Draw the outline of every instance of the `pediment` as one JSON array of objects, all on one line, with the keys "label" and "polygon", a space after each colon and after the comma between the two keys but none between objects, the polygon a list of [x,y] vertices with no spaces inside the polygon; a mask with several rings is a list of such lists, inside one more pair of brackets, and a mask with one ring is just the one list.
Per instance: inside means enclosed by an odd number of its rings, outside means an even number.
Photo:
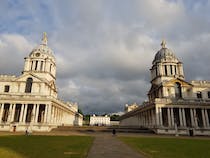
[{"label": "pediment", "polygon": [[32,78],[34,82],[47,82],[47,81],[41,78],[34,74],[30,73],[26,73],[22,75],[18,77],[17,77],[16,81],[24,81],[24,83],[27,79],[28,78]]},{"label": "pediment", "polygon": [[57,91],[56,85],[54,81],[50,81],[49,86],[50,84],[50,87],[56,91]]},{"label": "pediment", "polygon": [[167,81],[163,83],[163,86],[174,86],[175,83],[180,83],[182,87],[190,87],[194,86],[190,83],[186,81],[179,78],[175,78],[177,79],[174,79]]}]

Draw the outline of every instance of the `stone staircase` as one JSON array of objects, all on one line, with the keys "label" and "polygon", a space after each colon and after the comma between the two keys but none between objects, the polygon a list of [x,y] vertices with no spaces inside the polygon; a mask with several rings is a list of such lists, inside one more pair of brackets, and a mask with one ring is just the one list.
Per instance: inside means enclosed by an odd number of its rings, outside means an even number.
[{"label": "stone staircase", "polygon": [[107,127],[105,126],[81,126],[83,127],[77,126],[59,126],[56,128],[52,129],[52,132],[109,132],[111,133],[114,128],[117,131],[115,132],[126,133],[153,133],[155,132],[147,128],[133,127],[128,127],[112,126]]}]

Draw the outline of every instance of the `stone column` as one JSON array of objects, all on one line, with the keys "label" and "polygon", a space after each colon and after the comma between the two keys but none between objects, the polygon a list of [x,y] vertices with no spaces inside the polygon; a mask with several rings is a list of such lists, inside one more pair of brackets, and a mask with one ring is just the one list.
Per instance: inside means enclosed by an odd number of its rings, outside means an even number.
[{"label": "stone column", "polygon": [[58,120],[58,108],[56,107],[55,111],[56,111],[55,115],[56,113],[56,119],[55,119],[57,124]]},{"label": "stone column", "polygon": [[196,113],[196,109],[193,109],[194,115],[193,114],[195,121],[195,126],[198,127],[198,120],[197,122],[198,119]]},{"label": "stone column", "polygon": [[4,104],[5,103],[1,104],[0,115],[0,124],[2,121],[2,119],[3,115],[2,117],[4,108]]},{"label": "stone column", "polygon": [[56,107],[54,106],[53,121],[53,123],[56,123]]},{"label": "stone column", "polygon": [[146,120],[145,125],[148,126],[148,120],[149,122],[148,117],[148,113],[149,112],[145,111],[145,122]]},{"label": "stone column", "polygon": [[23,117],[23,122],[26,122],[27,109],[28,105],[29,104],[25,104],[24,112]]},{"label": "stone column", "polygon": [[54,106],[52,104],[51,109],[52,109],[50,122],[53,123],[54,123]]},{"label": "stone column", "polygon": [[35,114],[36,108],[36,104],[33,104],[32,116],[31,121],[33,124],[35,121]]},{"label": "stone column", "polygon": [[168,121],[168,127],[171,127],[171,117],[170,110],[171,112],[170,108],[167,108]]},{"label": "stone column", "polygon": [[173,71],[173,75],[177,75],[175,73],[175,65],[172,66]]},{"label": "stone column", "polygon": [[204,109],[201,109],[202,116],[203,124],[204,129],[206,126],[206,118],[204,113]]},{"label": "stone column", "polygon": [[194,118],[193,109],[190,109],[191,122],[191,123],[194,128],[195,124]]},{"label": "stone column", "polygon": [[173,108],[171,108],[171,124],[174,128],[174,115]]},{"label": "stone column", "polygon": [[42,61],[38,60],[37,69],[39,71],[41,71],[41,62]]},{"label": "stone column", "polygon": [[149,126],[151,126],[152,122],[151,112],[151,108],[149,111],[149,117],[148,115],[149,119]]},{"label": "stone column", "polygon": [[206,122],[206,126],[209,127],[209,121],[207,109],[206,108],[204,112],[205,114]]},{"label": "stone column", "polygon": [[183,109],[179,108],[179,115],[180,125],[182,128],[183,124],[182,111],[182,110]]},{"label": "stone column", "polygon": [[15,113],[16,104],[13,104],[12,115],[11,113],[11,118],[10,122],[13,122],[14,121],[14,117]]},{"label": "stone column", "polygon": [[[60,122],[60,116],[61,112],[60,114],[60,109],[58,109],[58,122]],[[137,121],[135,116],[135,123]],[[136,126],[136,123],[135,124]]]},{"label": "stone column", "polygon": [[169,65],[165,65],[167,66],[167,76],[169,76],[171,74]]},{"label": "stone column", "polygon": [[153,128],[155,125],[155,109],[153,109]]},{"label": "stone column", "polygon": [[35,70],[35,65],[36,61],[34,59],[32,62],[32,70]]},{"label": "stone column", "polygon": [[23,116],[24,108],[24,104],[21,105],[21,110],[20,115],[19,122],[23,122]]},{"label": "stone column", "polygon": [[7,120],[7,122],[10,122],[11,121],[12,109],[13,104],[10,104],[9,109],[9,114]]},{"label": "stone column", "polygon": [[37,123],[38,121],[39,109],[40,104],[37,104],[36,108],[35,121],[33,122]]},{"label": "stone column", "polygon": [[59,110],[60,109],[56,108],[56,112],[57,110],[56,115],[56,123],[58,123],[59,117]]},{"label": "stone column", "polygon": [[186,120],[185,113],[185,109],[183,107],[182,112],[183,122],[183,126],[186,127]]},{"label": "stone column", "polygon": [[44,123],[48,122],[47,121],[48,109],[48,104],[45,104],[45,108],[44,117]]},{"label": "stone column", "polygon": [[161,63],[159,65],[160,75],[163,75],[163,67]]},{"label": "stone column", "polygon": [[[159,111],[159,110],[156,106],[155,110],[156,124],[156,126],[159,126],[160,124]],[[143,117],[143,114],[142,115]],[[143,123],[142,124],[143,126]]]},{"label": "stone column", "polygon": [[51,118],[52,112],[51,114],[52,109],[52,105],[50,104],[48,104],[48,109],[47,122],[50,123],[51,123]]},{"label": "stone column", "polygon": [[162,115],[162,110],[163,109],[159,108],[159,114],[160,122],[160,126],[164,125],[163,124]]}]

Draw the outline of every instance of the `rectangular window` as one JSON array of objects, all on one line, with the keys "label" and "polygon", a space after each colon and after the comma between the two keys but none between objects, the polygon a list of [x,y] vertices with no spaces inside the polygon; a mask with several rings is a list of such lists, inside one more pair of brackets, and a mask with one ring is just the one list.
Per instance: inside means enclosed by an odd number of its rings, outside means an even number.
[{"label": "rectangular window", "polygon": [[4,90],[4,92],[9,92],[10,86],[9,85],[5,85]]},{"label": "rectangular window", "polygon": [[35,70],[37,70],[38,62],[37,60],[35,63]]},{"label": "rectangular window", "polygon": [[202,98],[202,92],[197,92],[197,98]]},{"label": "rectangular window", "polygon": [[157,67],[155,68],[156,72],[156,76],[158,76],[158,71]]},{"label": "rectangular window", "polygon": [[41,67],[40,69],[42,72],[43,68],[43,61],[41,61]]},{"label": "rectangular window", "polygon": [[177,69],[175,65],[175,76],[177,73]]},{"label": "rectangular window", "polygon": [[33,68],[33,62],[32,60],[31,67],[31,71]]},{"label": "rectangular window", "polygon": [[173,68],[171,64],[170,67],[171,75],[173,75]]},{"label": "rectangular window", "polygon": [[167,65],[165,65],[165,75],[167,76],[168,75],[167,70]]},{"label": "rectangular window", "polygon": [[50,74],[52,69],[52,64],[50,64]]},{"label": "rectangular window", "polygon": [[210,91],[208,91],[208,98],[210,98]]}]

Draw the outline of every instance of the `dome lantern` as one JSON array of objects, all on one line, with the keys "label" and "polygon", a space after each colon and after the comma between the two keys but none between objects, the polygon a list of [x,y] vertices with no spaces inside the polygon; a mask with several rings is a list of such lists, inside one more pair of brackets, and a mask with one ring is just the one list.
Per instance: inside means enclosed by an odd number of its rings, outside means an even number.
[{"label": "dome lantern", "polygon": [[43,45],[47,45],[48,40],[47,37],[47,33],[45,31],[43,34],[42,43]]}]

